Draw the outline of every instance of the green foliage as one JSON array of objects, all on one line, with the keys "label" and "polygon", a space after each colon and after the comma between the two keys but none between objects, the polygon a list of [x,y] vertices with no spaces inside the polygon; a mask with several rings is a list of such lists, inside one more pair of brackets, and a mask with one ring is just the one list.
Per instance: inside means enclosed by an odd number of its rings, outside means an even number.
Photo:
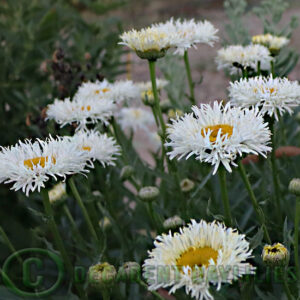
[{"label": "green foliage", "polygon": [[[72,264],[81,267],[86,271],[93,264],[106,261],[118,268],[126,261],[134,261],[142,265],[153,244],[154,237],[166,232],[162,225],[164,220],[178,214],[187,224],[191,219],[212,221],[224,219],[219,177],[212,175],[212,166],[190,158],[169,162],[168,166],[162,167],[160,153],[151,153],[154,158],[152,165],[134,146],[134,133],[125,134],[113,120],[109,126],[96,126],[99,131],[115,136],[122,148],[122,154],[114,166],[103,168],[98,162],[87,176],[77,175],[73,177],[97,234],[100,238],[100,248],[90,235],[84,217],[72,194],[67,180],[67,194],[65,203],[53,206],[56,221]],[[122,1],[111,2],[88,1],[21,0],[17,2],[10,0],[0,8],[0,59],[3,63],[0,72],[0,136],[2,145],[13,144],[19,139],[69,133],[72,129],[59,129],[52,124],[46,126],[40,111],[56,97],[72,96],[78,85],[84,80],[107,77],[111,81],[124,69],[120,60],[121,48],[116,46],[121,25],[117,19],[104,17],[109,10],[126,3]],[[233,172],[226,175],[234,227],[246,235],[254,254],[249,262],[257,267],[257,277],[239,279],[231,284],[224,284],[219,292],[215,286],[209,290],[216,299],[286,299],[283,285],[266,279],[268,271],[261,261],[262,249],[266,242],[249,197],[237,169],[233,167]],[[281,218],[276,211],[275,198],[270,157],[245,166],[251,184],[260,206],[264,212],[272,241],[284,243],[291,251],[290,266],[294,265],[293,225],[295,197],[288,192],[288,185],[291,178],[300,176],[300,156],[289,157],[283,156],[276,160],[279,172],[281,207]],[[42,248],[57,253],[52,233],[49,228],[49,216],[44,213],[40,194],[35,192],[28,199],[20,192],[10,192],[7,185],[0,185],[0,213],[1,225],[17,250],[32,247]],[[173,55],[168,55],[157,63],[164,77],[170,82],[166,89],[173,108],[191,112],[191,106],[186,93],[186,73],[181,59]],[[226,26],[230,42],[246,44],[251,38],[243,25],[243,18],[247,13],[247,1],[227,0],[224,4],[226,12],[232,23]],[[285,115],[275,125],[276,138],[274,148],[290,145],[299,147],[300,134],[299,123],[293,116]],[[153,295],[136,282],[120,282],[110,290],[112,299],[154,299]],[[286,5],[281,1],[266,0],[253,10],[263,20],[269,12],[271,17],[266,24],[277,25]],[[274,67],[279,76],[287,75],[295,66],[298,57],[291,49],[283,49]],[[66,279],[52,297],[52,299],[79,299],[76,291]],[[159,186],[159,196],[150,204],[142,201],[138,196],[139,189],[145,186]],[[178,184],[185,178],[192,180],[196,185],[191,191],[184,193]],[[1,250],[0,255],[2,263],[11,253],[4,240],[0,235]],[[103,299],[101,291],[89,289],[85,284],[89,299]],[[0,292],[5,299],[20,299],[1,285]],[[125,165],[133,168],[133,175],[125,180],[120,174]],[[175,298],[181,300],[190,299],[183,290],[176,291]],[[21,270],[15,270],[16,282],[22,287]],[[47,266],[46,275],[51,276],[57,272],[54,266]],[[290,284],[293,295],[297,295],[297,284]],[[74,219],[75,227],[66,213],[66,206]],[[81,13],[87,14],[86,19],[96,19],[95,23],[86,21]],[[48,183],[48,188],[54,184],[54,180]],[[94,12],[104,18],[98,19]],[[276,2],[280,7],[272,8]],[[295,115],[300,112],[296,108]]]},{"label": "green foliage", "polygon": [[[124,69],[120,61],[121,50],[116,45],[118,41],[118,35],[121,27],[119,20],[115,18],[109,18],[96,22],[87,22],[81,15],[77,7],[67,1],[41,0],[28,1],[24,0],[17,1],[9,0],[1,4],[0,17],[1,30],[0,35],[0,58],[2,62],[0,73],[0,102],[1,116],[0,125],[2,129],[0,136],[3,145],[15,143],[18,139],[46,134],[43,128],[41,117],[41,111],[47,103],[52,102],[55,97],[70,96],[81,81],[85,79],[95,79],[98,74],[111,80]],[[63,58],[56,59],[55,52],[60,48]],[[53,63],[58,71],[60,77],[53,77]],[[98,2],[84,1],[89,5],[86,9],[97,4]],[[86,10],[85,13],[96,20],[92,11]],[[106,8],[105,12],[111,8],[111,3]]]}]

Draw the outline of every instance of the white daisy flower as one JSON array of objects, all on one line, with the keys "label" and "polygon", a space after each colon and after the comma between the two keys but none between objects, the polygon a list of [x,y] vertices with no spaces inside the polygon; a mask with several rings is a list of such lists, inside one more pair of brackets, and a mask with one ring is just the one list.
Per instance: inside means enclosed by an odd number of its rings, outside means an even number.
[{"label": "white daisy flower", "polygon": [[266,146],[270,143],[270,132],[268,128],[268,124],[264,123],[263,116],[259,113],[258,109],[253,110],[238,108],[237,107],[231,108],[229,102],[224,106],[215,101],[213,106],[202,104],[199,109],[196,105],[192,107],[193,113],[185,114],[182,118],[172,119],[173,123],[168,126],[167,130],[169,141],[165,146],[171,146],[173,150],[168,153],[170,158],[179,157],[178,160],[186,156],[187,159],[193,155],[202,162],[211,163],[214,167],[213,175],[217,172],[218,168],[221,162],[228,171],[231,172],[231,165],[236,166],[235,160],[244,153],[260,154],[266,156],[267,151],[271,151],[271,147]]},{"label": "white daisy flower", "polygon": [[219,31],[208,21],[203,21],[195,22],[194,19],[190,20],[178,20],[174,21],[172,17],[168,22],[158,24],[158,26],[164,27],[170,30],[176,31],[179,37],[175,46],[177,50],[173,53],[183,55],[186,49],[193,47],[196,48],[196,44],[200,43],[207,44],[211,46],[219,39],[215,34]]},{"label": "white daisy flower", "polygon": [[260,76],[248,79],[242,79],[233,83],[230,83],[229,94],[232,104],[241,107],[258,107],[261,111],[262,114],[267,114],[272,117],[274,116],[277,121],[279,116],[280,116],[287,112],[291,115],[293,112],[293,108],[300,104],[300,86],[298,82],[294,81],[290,81],[286,78],[274,78],[271,76],[267,78]]},{"label": "white daisy flower", "polygon": [[90,82],[85,82],[80,85],[75,95],[74,96],[74,100],[78,100],[80,101],[81,99],[86,100],[90,99],[91,100],[99,100],[103,98],[111,89],[111,85],[107,80],[103,80],[103,81]]},{"label": "white daisy flower", "polygon": [[115,165],[114,160],[117,160],[116,156],[120,155],[120,146],[117,145],[115,139],[111,137],[109,137],[105,134],[101,134],[96,131],[79,131],[71,138],[76,145],[79,151],[84,151],[91,160],[98,160],[103,166],[110,165]]},{"label": "white daisy flower", "polygon": [[235,229],[227,228],[222,224],[216,222],[208,223],[203,220],[198,223],[192,219],[188,226],[180,228],[178,233],[163,234],[157,237],[154,243],[155,248],[149,252],[149,258],[145,260],[143,267],[143,275],[148,283],[150,290],[155,290],[161,288],[171,287],[170,293],[174,293],[177,289],[184,288],[186,293],[197,299],[214,299],[209,290],[210,285],[216,285],[218,291],[223,283],[231,283],[244,275],[255,273],[255,267],[245,261],[250,258],[253,251],[249,249],[249,244],[246,240],[244,235],[238,233]]},{"label": "white daisy flower", "polygon": [[92,98],[78,98],[74,101],[70,101],[70,97],[63,100],[56,99],[53,104],[48,105],[47,110],[47,115],[46,120],[50,120],[52,119],[62,127],[67,124],[71,124],[74,122],[79,125],[75,130],[85,129],[87,124],[94,124],[100,121],[104,123],[104,124],[108,124],[108,120],[112,115],[116,108],[116,104],[111,100],[104,98],[100,101],[96,101]]},{"label": "white daisy flower", "polygon": [[155,125],[155,121],[153,115],[150,111],[137,107],[133,107],[129,108],[125,107],[121,109],[117,115],[117,120],[123,130],[127,130],[127,129],[135,131],[139,129],[145,130],[149,130],[149,126],[150,127]]},{"label": "white daisy flower", "polygon": [[112,84],[111,85],[111,89],[107,94],[106,96],[110,99],[111,99],[117,103],[127,102],[131,102],[131,101],[140,99],[140,92],[139,87],[130,80],[119,80],[121,81],[117,81]]},{"label": "white daisy flower", "polygon": [[16,191],[20,189],[28,195],[37,189],[39,191],[50,178],[57,180],[57,177],[61,177],[66,178],[66,175],[87,172],[85,168],[89,160],[88,154],[83,151],[78,151],[76,145],[72,142],[70,138],[64,137],[58,137],[55,139],[50,136],[49,138],[44,141],[38,139],[34,142],[27,140],[20,142],[14,146],[8,147],[1,147],[0,158],[0,182],[9,183],[14,182],[12,189]]},{"label": "white daisy flower", "polygon": [[230,46],[223,48],[221,48],[218,52],[216,59],[217,64],[219,69],[229,69],[232,74],[236,72],[241,68],[245,69],[249,67],[253,69],[253,70],[257,70],[257,65],[259,61],[261,64],[261,69],[266,70],[270,70],[270,63],[272,59],[269,50],[265,47],[261,45],[247,45],[249,46],[233,45],[235,46]]},{"label": "white daisy flower", "polygon": [[145,28],[138,30],[133,29],[133,30],[123,33],[120,37],[122,41],[119,44],[127,46],[135,51],[140,58],[152,59],[156,59],[164,56],[166,52],[169,48],[173,47],[179,39],[179,37],[175,30],[172,30],[165,27],[157,26],[153,25],[153,26]]},{"label": "white daisy flower", "polygon": [[261,35],[257,35],[252,37],[252,43],[255,44],[260,44],[268,48],[271,52],[275,54],[276,53],[283,47],[289,43],[289,39],[283,36],[275,36],[268,33],[268,34]]},{"label": "white daisy flower", "polygon": [[106,99],[111,100],[117,103],[120,103],[125,101],[129,101],[140,98],[139,88],[130,80],[123,80],[117,81],[113,83],[110,83],[106,80],[99,82],[101,81],[83,83],[79,88],[74,97],[74,100],[87,99],[98,101],[102,99]]}]

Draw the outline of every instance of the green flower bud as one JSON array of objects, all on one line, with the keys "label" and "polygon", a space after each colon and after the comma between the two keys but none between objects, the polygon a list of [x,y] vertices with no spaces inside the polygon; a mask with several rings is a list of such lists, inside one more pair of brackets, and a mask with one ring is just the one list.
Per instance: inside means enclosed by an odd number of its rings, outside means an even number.
[{"label": "green flower bud", "polygon": [[182,110],[178,109],[171,109],[169,110],[168,111],[168,118],[171,119],[177,119],[175,118],[180,117],[184,115],[184,112]]},{"label": "green flower bud", "polygon": [[272,267],[285,266],[287,266],[289,262],[289,256],[290,258],[289,252],[285,246],[280,243],[275,243],[277,244],[269,245],[265,245],[263,249],[262,256],[262,258],[265,264]]},{"label": "green flower bud", "polygon": [[159,194],[159,189],[157,187],[153,186],[147,186],[142,188],[139,190],[139,194],[140,199],[146,202],[150,202],[154,200]]},{"label": "green flower bud", "polygon": [[117,274],[115,267],[106,262],[104,263],[99,263],[90,267],[88,273],[89,283],[92,287],[102,289],[104,288],[111,287],[115,282]]},{"label": "green flower bud", "polygon": [[191,180],[187,178],[183,179],[180,183],[180,185],[182,192],[186,193],[191,191],[195,186],[195,183]]},{"label": "green flower bud", "polygon": [[291,180],[289,184],[289,189],[290,193],[297,195],[295,196],[300,196],[300,178],[295,178]]},{"label": "green flower bud", "polygon": [[153,106],[155,102],[154,97],[153,91],[152,88],[151,89],[144,91],[141,93],[141,98],[144,104],[146,105]]},{"label": "green flower bud", "polygon": [[133,167],[129,166],[131,165],[127,165],[123,167],[120,173],[120,177],[122,181],[124,181],[128,179],[134,174],[134,170]]},{"label": "green flower bud", "polygon": [[185,224],[185,223],[179,216],[175,215],[175,216],[169,218],[164,221],[163,225],[166,230],[173,229],[174,229]]},{"label": "green flower bud", "polygon": [[136,281],[140,279],[141,269],[141,265],[136,262],[125,262],[124,265],[119,268],[118,273],[118,281]]}]

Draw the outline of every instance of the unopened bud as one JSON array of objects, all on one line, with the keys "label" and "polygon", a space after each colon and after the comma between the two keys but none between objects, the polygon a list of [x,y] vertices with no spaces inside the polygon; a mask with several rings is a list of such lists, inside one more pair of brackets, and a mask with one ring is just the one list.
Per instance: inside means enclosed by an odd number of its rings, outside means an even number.
[{"label": "unopened bud", "polygon": [[159,194],[159,189],[157,187],[153,186],[148,186],[141,188],[138,195],[139,195],[140,199],[146,202],[150,202],[154,200]]},{"label": "unopened bud", "polygon": [[289,252],[285,246],[280,243],[275,243],[277,244],[269,245],[265,245],[263,249],[262,256],[262,258],[265,264],[272,267],[285,266],[287,266],[289,262]]},{"label": "unopened bud", "polygon": [[175,119],[179,117],[183,116],[184,112],[182,110],[178,109],[170,109],[168,112],[168,118],[171,119]]},{"label": "unopened bud", "polygon": [[186,192],[185,193],[189,192],[194,188],[195,184],[193,181],[187,178],[183,179],[180,183],[180,185],[182,192]]},{"label": "unopened bud", "polygon": [[153,91],[152,88],[148,90],[142,92],[141,95],[142,100],[145,105],[150,105],[150,106],[154,105],[155,102],[154,97]]},{"label": "unopened bud", "polygon": [[127,165],[123,167],[120,173],[120,177],[122,181],[124,181],[128,179],[134,174],[134,170],[133,167],[129,166],[131,165]]},{"label": "unopened bud", "polygon": [[185,223],[179,216],[175,215],[175,216],[169,218],[164,221],[163,225],[166,230],[173,229],[174,229],[185,224]]},{"label": "unopened bud", "polygon": [[102,289],[102,288],[106,288],[112,286],[115,282],[117,274],[115,267],[106,262],[104,263],[99,263],[90,267],[88,273],[89,283],[92,287]]},{"label": "unopened bud", "polygon": [[297,196],[300,196],[300,178],[295,178],[291,180],[289,184],[289,191]]},{"label": "unopened bud", "polygon": [[141,265],[136,262],[125,262],[124,265],[119,268],[118,273],[118,281],[136,281],[140,279],[141,267],[139,266]]},{"label": "unopened bud", "polygon": [[49,200],[51,204],[56,205],[64,202],[66,194],[66,183],[61,182],[57,184],[53,187],[53,188],[49,190],[48,194],[49,196]]}]

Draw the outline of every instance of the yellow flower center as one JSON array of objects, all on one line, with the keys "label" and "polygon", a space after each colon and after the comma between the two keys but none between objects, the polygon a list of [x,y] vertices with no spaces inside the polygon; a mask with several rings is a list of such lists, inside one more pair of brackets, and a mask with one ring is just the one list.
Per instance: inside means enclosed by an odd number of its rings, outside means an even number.
[{"label": "yellow flower center", "polygon": [[276,88],[266,88],[267,89],[265,90],[270,92],[270,94],[275,94],[277,90]]},{"label": "yellow flower center", "polygon": [[86,108],[87,111],[89,111],[91,110],[91,106],[89,105],[85,107],[83,106],[82,105],[81,109],[83,112]]},{"label": "yellow flower center", "polygon": [[264,247],[265,252],[268,254],[274,255],[279,254],[286,254],[287,252],[287,250],[282,244],[278,243],[277,244],[270,246],[272,245],[268,245]]},{"label": "yellow flower center", "polygon": [[218,256],[218,251],[210,247],[200,247],[202,248],[191,247],[186,251],[182,254],[180,256],[176,261],[177,266],[181,267],[186,266],[188,266],[192,268],[196,266],[202,267],[203,266],[207,267],[209,264],[210,259],[212,259],[216,264]]},{"label": "yellow flower center", "polygon": [[95,94],[100,94],[100,92],[106,93],[107,92],[111,90],[108,88],[104,88],[101,90],[95,90]]},{"label": "yellow flower center", "polygon": [[91,147],[89,146],[84,146],[83,145],[82,150],[87,151],[91,151]]},{"label": "yellow flower center", "polygon": [[201,134],[204,138],[208,133],[210,129],[210,133],[209,138],[212,143],[216,141],[219,131],[221,131],[220,134],[222,138],[225,138],[226,134],[228,138],[232,136],[233,130],[233,126],[226,124],[219,124],[217,125],[207,126],[201,129]]},{"label": "yellow flower center", "polygon": [[[32,170],[35,169],[33,168],[39,165],[43,168],[45,167],[45,165],[48,161],[49,157],[35,157],[35,158],[24,160],[24,166]],[[54,165],[56,162],[56,161],[55,157],[52,156],[51,159],[51,161]]]},{"label": "yellow flower center", "polygon": [[137,119],[141,117],[141,112],[138,110],[133,110],[133,114],[136,119],[137,117]]}]

